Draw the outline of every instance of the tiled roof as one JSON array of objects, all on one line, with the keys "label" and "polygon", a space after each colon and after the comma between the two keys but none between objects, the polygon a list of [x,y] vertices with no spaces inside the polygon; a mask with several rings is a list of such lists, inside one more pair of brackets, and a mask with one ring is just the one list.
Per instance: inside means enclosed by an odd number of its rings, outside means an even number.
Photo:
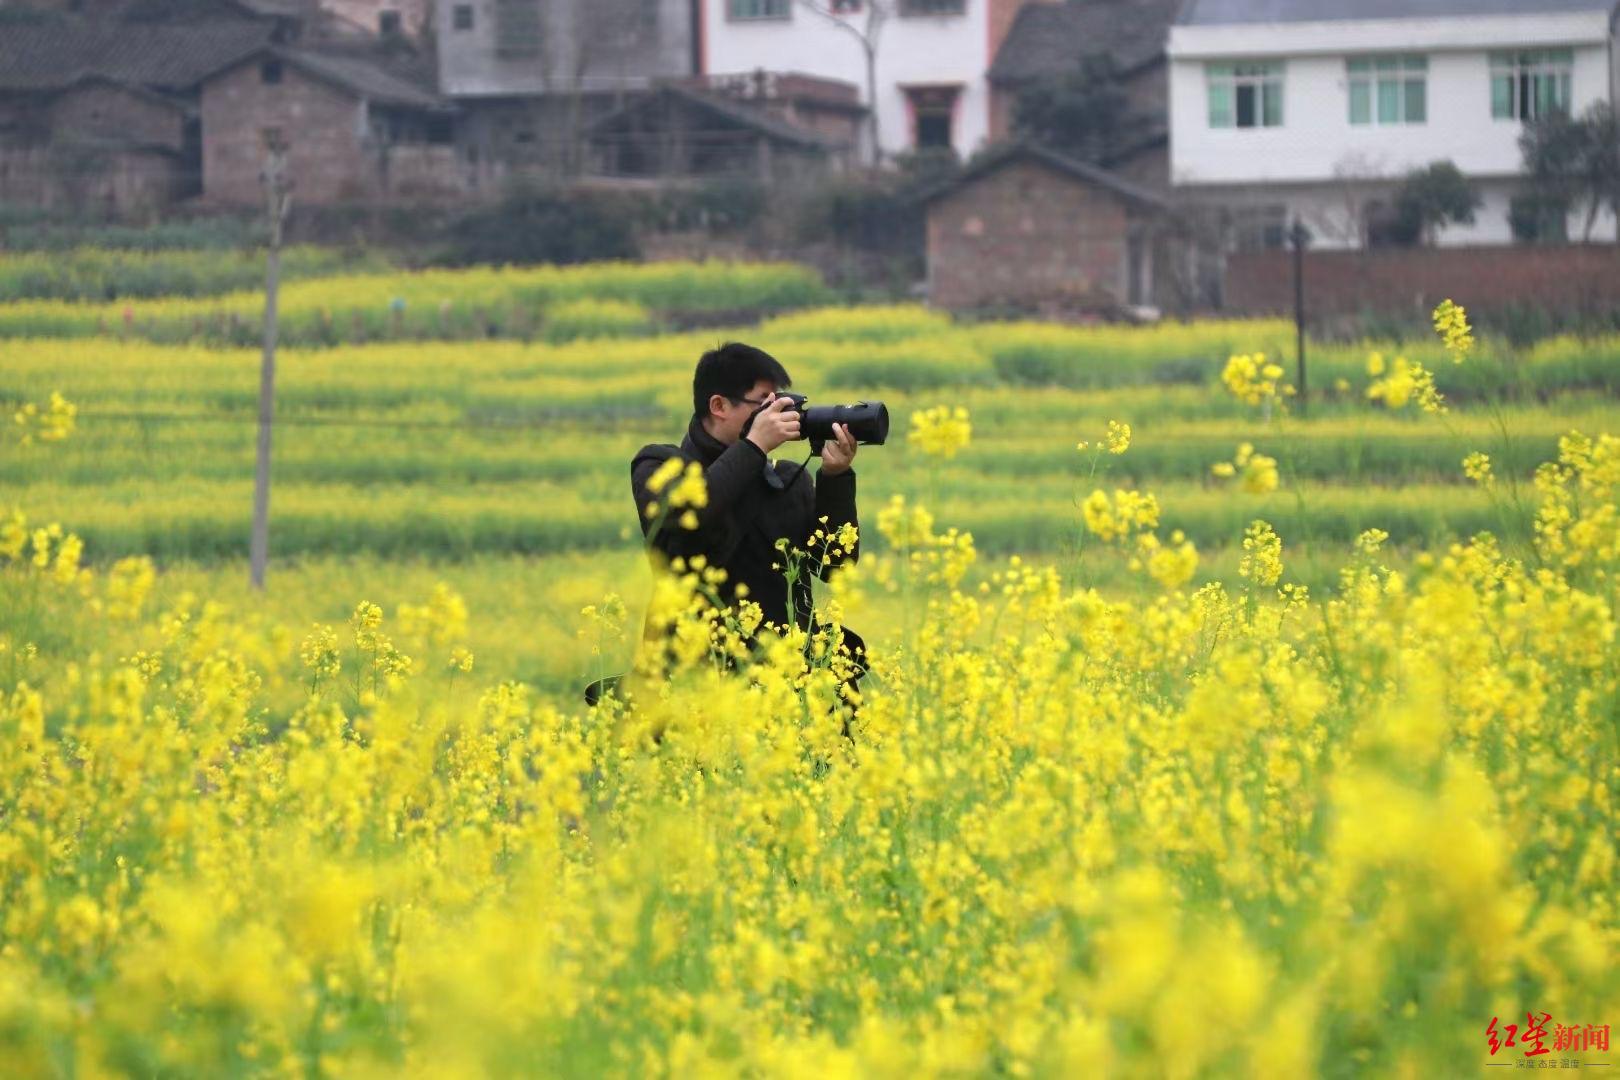
[{"label": "tiled roof", "polygon": [[386,71],[377,63],[362,57],[274,47],[269,51],[313,76],[346,88],[370,101],[388,104],[431,109],[453,109],[452,105],[424,86]]},{"label": "tiled roof", "polygon": [[630,112],[644,108],[651,102],[661,97],[667,97],[715,114],[752,129],[774,140],[811,149],[828,150],[845,146],[844,142],[810,129],[774,117],[761,110],[716,94],[673,83],[666,83],[643,95],[639,95],[623,108],[598,119],[591,126],[594,131],[604,128]]},{"label": "tiled roof", "polygon": [[1085,57],[1100,53],[1110,55],[1119,71],[1129,71],[1162,56],[1169,28],[1183,0],[1068,0],[1062,3],[1028,3],[1020,10],[988,73],[992,82],[1009,83],[1074,72]]},{"label": "tiled roof", "polygon": [[8,24],[0,35],[0,91],[53,90],[73,83],[87,75],[99,75],[120,82],[157,89],[180,90],[196,84],[204,77],[268,44],[272,28],[267,24],[248,21],[226,21],[180,26],[53,20],[36,23]]},{"label": "tiled roof", "polygon": [[1567,13],[1592,12],[1608,13],[1614,8],[1613,0],[1189,0],[1177,21],[1178,25],[1237,25],[1263,23],[1283,23],[1507,15],[1538,16]]},{"label": "tiled roof", "polygon": [[958,175],[923,196],[923,202],[932,202],[1016,160],[1031,159],[1082,182],[1099,186],[1130,202],[1155,210],[1168,210],[1168,204],[1162,195],[1098,166],[1086,163],[1040,146],[1025,142],[1012,142],[982,154]]}]

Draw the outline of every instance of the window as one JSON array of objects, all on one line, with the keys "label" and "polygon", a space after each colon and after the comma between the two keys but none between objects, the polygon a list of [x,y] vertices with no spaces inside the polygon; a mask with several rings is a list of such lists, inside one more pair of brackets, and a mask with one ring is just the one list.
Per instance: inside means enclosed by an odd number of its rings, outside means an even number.
[{"label": "window", "polygon": [[541,15],[538,0],[495,0],[494,18],[495,50],[497,58],[531,57],[539,55],[541,40]]},{"label": "window", "polygon": [[1568,111],[1570,107],[1573,54],[1571,49],[1551,49],[1492,54],[1490,60],[1492,117],[1498,119],[1533,120],[1554,110]]},{"label": "window", "polygon": [[1230,241],[1234,251],[1257,251],[1281,249],[1287,245],[1288,239],[1287,207],[1281,203],[1260,206],[1234,207],[1229,210]]},{"label": "window", "polygon": [[452,30],[457,31],[471,31],[474,27],[474,7],[470,4],[456,4],[452,9]]},{"label": "window", "polygon": [[401,16],[398,11],[385,10],[378,13],[379,33],[386,36],[401,34]]},{"label": "window", "polygon": [[859,14],[862,8],[862,0],[830,0],[829,5],[830,11],[834,14]]},{"label": "window", "polygon": [[1283,124],[1283,65],[1278,62],[1230,62],[1207,64],[1209,123],[1212,128],[1274,127]]},{"label": "window", "polygon": [[283,73],[281,60],[266,60],[260,64],[261,82],[265,84],[277,84],[281,82]]},{"label": "window", "polygon": [[738,20],[767,19],[788,19],[791,14],[791,0],[729,0],[729,15],[731,19]]},{"label": "window", "polygon": [[913,120],[913,145],[918,148],[952,148],[955,106],[961,88],[957,86],[904,87]]},{"label": "window", "polygon": [[1426,56],[1406,55],[1352,59],[1347,61],[1350,124],[1357,125],[1421,124],[1426,122]]},{"label": "window", "polygon": [[901,0],[900,11],[901,16],[940,16],[964,14],[966,5],[965,0]]}]

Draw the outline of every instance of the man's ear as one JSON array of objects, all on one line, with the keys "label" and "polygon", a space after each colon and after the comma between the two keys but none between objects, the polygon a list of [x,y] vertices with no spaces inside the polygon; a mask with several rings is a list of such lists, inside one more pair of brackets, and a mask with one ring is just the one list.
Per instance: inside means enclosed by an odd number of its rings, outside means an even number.
[{"label": "man's ear", "polygon": [[716,416],[723,412],[727,404],[729,399],[722,394],[712,394],[708,402],[708,410],[710,416]]}]

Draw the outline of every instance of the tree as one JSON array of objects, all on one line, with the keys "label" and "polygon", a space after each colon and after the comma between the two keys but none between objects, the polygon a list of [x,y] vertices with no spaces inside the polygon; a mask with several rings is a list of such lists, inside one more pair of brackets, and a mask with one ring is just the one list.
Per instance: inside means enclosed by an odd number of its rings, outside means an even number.
[{"label": "tree", "polygon": [[1126,137],[1141,126],[1141,118],[1131,111],[1129,98],[1121,85],[1113,58],[1104,52],[1085,56],[1076,70],[1057,77],[1037,80],[1019,89],[1015,100],[1014,125],[1016,132],[1054,150],[1087,162],[1102,162],[1123,148]]},{"label": "tree", "polygon": [[1614,109],[1608,102],[1597,102],[1577,119],[1562,110],[1551,110],[1524,125],[1519,141],[1525,169],[1532,179],[1534,194],[1541,201],[1557,200],[1570,207],[1585,206],[1583,242],[1589,242],[1597,214],[1605,206],[1620,213],[1620,129]]},{"label": "tree", "polygon": [[1439,229],[1449,223],[1471,224],[1474,220],[1474,212],[1481,204],[1481,197],[1460,170],[1450,161],[1439,161],[1409,173],[1395,195],[1394,203],[1398,233],[1405,242],[1433,245]]},{"label": "tree", "polygon": [[867,116],[864,124],[867,147],[867,159],[874,164],[880,164],[882,159],[877,99],[877,58],[882,29],[893,13],[894,0],[867,0],[863,3],[853,3],[849,0],[795,0],[799,6],[824,19],[848,34],[861,48],[865,71]]},{"label": "tree", "polygon": [[641,52],[657,42],[659,7],[642,0],[590,0],[567,6],[572,18],[566,91],[569,95],[565,173],[576,174],[584,168],[584,101],[588,79],[598,73],[598,68],[611,64],[618,68],[612,81],[620,89],[624,89],[627,74],[647,62]]}]

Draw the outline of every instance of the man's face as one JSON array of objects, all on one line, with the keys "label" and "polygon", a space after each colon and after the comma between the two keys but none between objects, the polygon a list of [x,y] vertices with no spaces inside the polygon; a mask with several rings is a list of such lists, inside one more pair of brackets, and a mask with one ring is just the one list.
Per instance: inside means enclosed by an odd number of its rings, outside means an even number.
[{"label": "man's face", "polygon": [[723,445],[730,446],[741,437],[742,431],[750,416],[772,398],[777,388],[769,379],[761,379],[755,383],[746,396],[748,400],[737,402],[720,395],[712,395],[709,402],[708,432]]}]

